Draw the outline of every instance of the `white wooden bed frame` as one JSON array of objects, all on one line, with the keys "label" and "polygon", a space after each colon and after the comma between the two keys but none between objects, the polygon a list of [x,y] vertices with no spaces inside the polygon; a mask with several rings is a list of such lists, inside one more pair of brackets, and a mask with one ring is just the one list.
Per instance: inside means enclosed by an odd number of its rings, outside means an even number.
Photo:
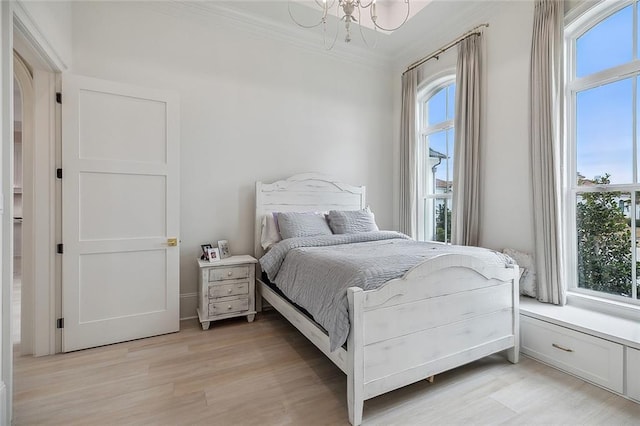
[{"label": "white wooden bed frame", "polygon": [[[259,279],[258,284],[259,294],[286,318],[347,375],[347,398],[349,418],[352,425],[361,424],[364,401],[387,392],[443,372],[506,349],[509,362],[517,363],[519,355],[518,288],[519,269],[489,266],[470,255],[448,254],[426,261],[409,270],[404,277],[390,281],[378,289],[366,291],[356,287],[348,288],[350,331],[346,346],[330,352],[328,335],[323,329]],[[255,253],[258,258],[264,253],[260,244],[261,220],[265,214],[278,211],[304,211],[353,210],[365,208],[365,188],[348,185],[319,174],[301,174],[270,184],[256,183]]]}]

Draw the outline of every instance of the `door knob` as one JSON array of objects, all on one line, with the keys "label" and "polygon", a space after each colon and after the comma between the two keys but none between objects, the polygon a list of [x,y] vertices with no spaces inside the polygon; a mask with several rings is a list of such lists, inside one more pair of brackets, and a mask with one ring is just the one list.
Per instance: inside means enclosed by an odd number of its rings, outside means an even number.
[{"label": "door knob", "polygon": [[168,238],[167,241],[167,245],[171,247],[176,246],[177,246],[177,238]]}]

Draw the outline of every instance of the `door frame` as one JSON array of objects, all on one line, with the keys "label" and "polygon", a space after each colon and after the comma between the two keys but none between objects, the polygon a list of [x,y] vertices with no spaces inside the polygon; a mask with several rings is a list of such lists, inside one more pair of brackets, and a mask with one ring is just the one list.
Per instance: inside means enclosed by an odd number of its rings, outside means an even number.
[{"label": "door frame", "polygon": [[20,91],[22,99],[22,135],[21,139],[22,149],[22,233],[21,266],[22,270],[20,326],[20,355],[30,355],[34,353],[34,322],[35,318],[34,289],[35,262],[34,249],[36,243],[34,231],[34,219],[35,215],[34,202],[34,176],[33,163],[34,159],[35,101],[33,75],[25,62],[14,49],[14,78],[20,87]]},{"label": "door frame", "polygon": [[[61,73],[68,68],[31,16],[17,0],[0,1],[0,84],[2,92],[7,95],[2,97],[0,124],[3,141],[13,141],[13,48],[22,44],[30,52],[20,52],[23,57],[32,64],[52,74],[46,78],[50,84],[42,84],[50,91],[51,82],[55,82],[54,73]],[[2,222],[2,245],[1,249],[2,277],[1,301],[2,305],[1,334],[2,345],[0,355],[1,366],[0,387],[0,425],[10,425],[12,417],[13,385],[12,325],[11,314],[13,266],[13,199],[7,195],[13,192],[13,143],[5,143],[2,147],[1,158],[2,188],[1,212]],[[41,105],[43,110],[49,110],[46,115],[48,123],[43,123],[42,138],[37,138],[50,148],[53,140],[53,151],[49,151],[49,158],[45,159],[49,165],[53,164],[53,169],[44,171],[51,178],[56,162],[56,140],[58,133],[59,113],[50,112],[55,109],[55,103],[52,109],[49,105]],[[55,310],[50,310],[44,315],[49,317],[41,326],[36,321],[35,346],[39,347],[39,342],[46,342],[47,352],[51,353],[52,341],[55,350]],[[41,283],[36,281],[37,287],[34,292],[49,307],[56,306],[56,275],[52,269]],[[56,207],[52,206],[44,213],[50,216],[48,222],[52,229],[47,235],[56,235],[57,220],[55,217]],[[54,246],[46,242],[42,245],[44,251],[50,254],[45,258],[55,261]],[[55,182],[44,189],[48,196],[54,195],[56,186]],[[55,87],[49,99],[53,103]],[[27,57],[30,53],[34,58]]]}]

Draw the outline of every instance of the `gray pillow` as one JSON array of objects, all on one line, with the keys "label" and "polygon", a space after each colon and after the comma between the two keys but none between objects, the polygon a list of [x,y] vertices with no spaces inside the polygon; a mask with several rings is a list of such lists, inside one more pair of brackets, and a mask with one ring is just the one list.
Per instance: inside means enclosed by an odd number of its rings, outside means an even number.
[{"label": "gray pillow", "polygon": [[323,213],[311,212],[279,212],[277,215],[277,222],[282,239],[297,237],[302,237],[324,235],[331,235],[332,233],[328,225]]},{"label": "gray pillow", "polygon": [[503,253],[513,258],[520,268],[520,281],[519,279],[520,294],[523,295],[535,298],[537,297],[537,289],[535,263],[532,255],[512,249],[506,248]]},{"label": "gray pillow", "polygon": [[379,229],[375,222],[374,214],[368,209],[363,210],[347,211],[331,210],[328,215],[329,225],[334,234],[347,234],[378,231]]}]

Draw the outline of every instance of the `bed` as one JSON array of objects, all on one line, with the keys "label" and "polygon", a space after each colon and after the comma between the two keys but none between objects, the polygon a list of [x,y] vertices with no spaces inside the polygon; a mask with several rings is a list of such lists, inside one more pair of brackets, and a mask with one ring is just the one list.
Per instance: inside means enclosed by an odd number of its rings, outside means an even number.
[{"label": "bed", "polygon": [[[519,267],[515,264],[499,265],[487,262],[476,255],[455,251],[437,255],[412,267],[402,277],[391,280],[373,291],[351,286],[347,291],[349,329],[346,344],[332,351],[328,333],[306,313],[263,279],[258,279],[258,303],[263,299],[276,309],[346,374],[348,415],[352,426],[362,423],[364,401],[385,393],[495,353],[505,351],[509,362],[517,363],[519,355],[518,292]],[[360,210],[366,208],[365,187],[349,185],[319,174],[302,174],[269,184],[256,182],[255,254],[258,259],[265,254],[261,242],[263,217],[274,212],[322,212],[332,210]]]}]

